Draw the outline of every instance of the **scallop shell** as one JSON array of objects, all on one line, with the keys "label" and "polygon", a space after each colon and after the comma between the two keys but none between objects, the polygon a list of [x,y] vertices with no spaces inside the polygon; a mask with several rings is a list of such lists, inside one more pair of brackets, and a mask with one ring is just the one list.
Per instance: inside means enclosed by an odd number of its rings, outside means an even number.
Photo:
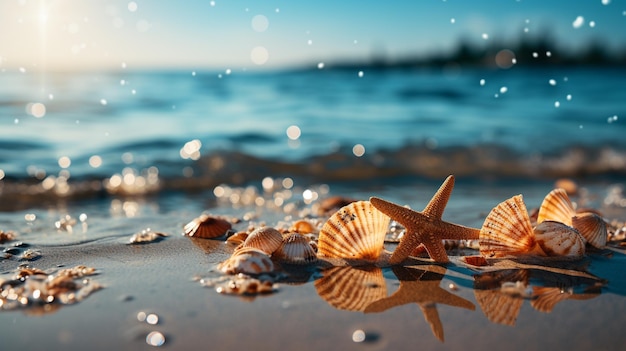
[{"label": "scallop shell", "polygon": [[378,210],[368,201],[358,201],[343,207],[327,220],[320,231],[318,245],[318,255],[323,257],[353,259],[359,259],[376,260],[382,251],[386,234],[388,230],[390,218]]},{"label": "scallop shell", "polygon": [[584,255],[585,251],[585,244],[584,240],[577,230],[560,222],[552,221],[544,221],[537,225],[534,230],[535,240],[538,245],[546,256],[564,256],[579,257]]},{"label": "scallop shell", "polygon": [[274,252],[274,257],[284,262],[292,264],[309,264],[317,261],[316,253],[306,237],[296,233],[293,233],[286,237],[283,241],[281,246]]},{"label": "scallop shell", "polygon": [[608,234],[607,225],[603,218],[591,212],[585,212],[575,215],[572,219],[573,227],[576,228],[586,241],[591,245],[597,248],[602,248],[606,245]]},{"label": "scallop shell", "polygon": [[233,227],[230,222],[222,218],[204,214],[193,220],[184,226],[184,235],[192,237],[205,238],[215,238],[223,235]]},{"label": "scallop shell", "polygon": [[248,247],[250,248],[244,248],[237,251],[229,258],[218,265],[217,269],[224,273],[232,275],[242,273],[255,275],[272,272],[275,268],[274,264],[269,255],[259,249]]},{"label": "scallop shell", "polygon": [[498,290],[475,290],[474,292],[476,300],[485,315],[491,322],[504,325],[514,326],[515,324],[524,300],[520,298],[503,293]]},{"label": "scallop shell", "polygon": [[556,305],[558,303],[569,298],[572,294],[558,287],[533,287],[533,293],[534,299],[530,302],[532,307],[541,312],[547,313],[551,312]]},{"label": "scallop shell", "polygon": [[530,220],[528,214],[522,195],[516,195],[501,203],[493,209],[486,218],[479,235],[479,243],[481,255],[491,258],[496,257],[504,257],[510,255],[520,255],[530,252],[535,246],[535,242]]},{"label": "scallop shell", "polygon": [[289,228],[290,232],[293,232],[303,234],[314,233],[315,229],[314,225],[310,222],[306,220],[299,220],[295,222],[294,222],[290,229]]},{"label": "scallop shell", "polygon": [[238,245],[242,244],[247,238],[249,234],[246,232],[239,232],[229,236],[226,240],[226,242]]},{"label": "scallop shell", "polygon": [[376,267],[363,268],[343,267],[334,267],[324,271],[324,276],[314,282],[315,287],[320,297],[332,306],[340,310],[355,311],[364,311],[367,306],[374,302],[386,297],[387,293],[386,285],[381,269]]},{"label": "scallop shell", "polygon": [[281,245],[283,241],[282,234],[276,229],[271,227],[265,226],[256,229],[250,233],[243,243],[241,247],[251,247],[259,249],[269,255],[272,255]]},{"label": "scallop shell", "polygon": [[548,220],[560,222],[572,227],[572,218],[576,213],[576,212],[565,190],[561,188],[557,188],[548,193],[544,199],[540,207],[537,220],[538,223]]}]

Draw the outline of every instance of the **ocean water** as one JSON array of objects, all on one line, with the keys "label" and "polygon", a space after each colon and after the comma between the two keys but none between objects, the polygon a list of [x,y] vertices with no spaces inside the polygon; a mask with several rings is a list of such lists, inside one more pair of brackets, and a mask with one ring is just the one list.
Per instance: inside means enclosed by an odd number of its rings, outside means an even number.
[{"label": "ocean water", "polygon": [[[558,178],[572,178],[578,185],[577,204],[600,210],[608,221],[625,221],[626,142],[625,70],[599,67],[517,68],[508,70],[474,69],[453,70],[347,69],[297,70],[273,72],[131,71],[42,74],[7,70],[0,73],[0,230],[16,232],[17,240],[0,243],[0,281],[8,284],[18,265],[50,270],[78,265],[94,266],[99,274],[91,278],[105,287],[73,305],[56,304],[51,310],[34,303],[16,307],[8,297],[0,312],[2,346],[59,349],[140,349],[151,347],[149,332],[162,332],[166,347],[189,349],[208,344],[217,349],[251,348],[344,349],[414,349],[416,344],[429,349],[492,348],[618,349],[624,342],[623,332],[626,286],[623,271],[626,257],[618,241],[607,250],[593,251],[573,269],[534,266],[483,274],[457,265],[327,271],[312,268],[283,282],[275,294],[249,297],[223,296],[199,282],[216,274],[213,268],[233,250],[221,240],[191,240],[181,235],[183,226],[204,211],[239,219],[236,230],[259,224],[283,226],[301,217],[315,218],[316,201],[338,194],[359,200],[377,196],[421,210],[447,175],[455,174],[457,182],[443,219],[478,228],[494,205],[521,192],[529,209],[537,207]],[[344,307],[356,296],[368,296],[371,288],[386,288],[392,309],[369,312]],[[170,235],[160,241],[144,245],[127,245],[130,236],[148,228]],[[498,286],[513,286],[520,281],[535,289],[531,299],[502,291]],[[153,313],[161,318],[155,326],[136,319],[140,313]],[[323,293],[325,286],[345,285],[348,296]],[[406,302],[397,291],[403,284],[416,290]],[[284,323],[290,326],[290,335],[274,331]]]},{"label": "ocean water", "polygon": [[[618,68],[567,67],[563,68],[470,69],[454,71],[438,69],[387,70],[298,70],[273,72],[133,71],[124,69],[107,73],[48,73],[5,71],[0,74],[0,169],[6,182],[41,181],[60,172],[69,180],[95,179],[104,180],[128,167],[138,172],[155,166],[161,178],[178,179],[212,176],[204,167],[213,155],[233,153],[245,156],[243,162],[233,155],[230,164],[243,175],[243,181],[256,180],[257,164],[268,160],[290,164],[317,164],[322,168],[332,168],[334,158],[341,157],[341,167],[347,169],[364,162],[375,164],[395,175],[429,176],[459,172],[471,176],[518,177],[591,176],[625,175],[626,101],[623,88],[626,72]],[[420,155],[445,164],[434,167],[422,166]]]}]

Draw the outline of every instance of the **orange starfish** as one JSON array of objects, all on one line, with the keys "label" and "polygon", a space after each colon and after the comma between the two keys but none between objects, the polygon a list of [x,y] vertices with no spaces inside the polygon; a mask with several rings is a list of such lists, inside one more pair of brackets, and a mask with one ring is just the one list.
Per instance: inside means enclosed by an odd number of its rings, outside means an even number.
[{"label": "orange starfish", "polygon": [[375,197],[370,197],[370,202],[374,207],[405,227],[406,232],[391,257],[389,263],[393,265],[400,263],[410,256],[411,252],[420,244],[424,245],[430,257],[436,262],[445,263],[449,261],[442,240],[446,239],[461,240],[478,239],[480,230],[443,221],[442,215],[454,186],[454,177],[450,174],[421,213]]}]

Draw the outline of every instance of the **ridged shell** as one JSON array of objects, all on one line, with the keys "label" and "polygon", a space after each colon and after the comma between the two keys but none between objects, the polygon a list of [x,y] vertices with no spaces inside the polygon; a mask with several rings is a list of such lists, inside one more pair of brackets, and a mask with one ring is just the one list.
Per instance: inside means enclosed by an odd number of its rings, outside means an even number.
[{"label": "ridged shell", "polygon": [[334,267],[324,271],[324,276],[314,282],[315,287],[320,297],[334,307],[341,310],[356,311],[362,311],[373,302],[377,301],[386,297],[387,291],[385,281],[381,269],[376,267],[372,267],[361,269],[350,267]]},{"label": "ridged shell", "polygon": [[237,274],[241,273],[254,275],[272,272],[275,268],[274,264],[269,255],[258,249],[254,248],[244,248],[235,252],[231,257],[219,264],[217,268],[224,273],[229,274]]},{"label": "ridged shell", "polygon": [[269,255],[272,255],[281,245],[283,241],[282,235],[277,229],[270,227],[261,227],[256,229],[250,233],[243,243],[241,247],[251,247],[259,249]]},{"label": "ridged shell", "polygon": [[237,233],[236,233],[226,239],[226,242],[231,243],[237,245],[243,244],[243,243],[247,238],[249,234],[246,232],[239,232]]},{"label": "ridged shell", "polygon": [[223,235],[232,228],[232,224],[225,219],[204,214],[188,223],[184,227],[184,234],[188,236],[200,238],[215,238]]},{"label": "ridged shell", "polygon": [[585,244],[584,240],[577,230],[562,223],[553,221],[544,221],[536,226],[534,230],[536,244],[537,243],[546,256],[564,256],[579,257],[584,255],[585,251]]},{"label": "ridged shell", "polygon": [[544,199],[540,207],[537,220],[538,223],[548,220],[560,222],[572,227],[572,218],[576,213],[576,212],[565,190],[561,188],[557,188],[548,193]]},{"label": "ridged shell", "polygon": [[314,225],[310,222],[306,220],[299,220],[295,222],[292,225],[288,231],[302,234],[314,233],[315,229]]},{"label": "ridged shell", "polygon": [[517,195],[501,203],[493,209],[486,218],[479,235],[480,254],[488,258],[497,257],[503,257],[511,255],[519,255],[527,253],[535,246],[533,231],[526,207],[523,201],[522,195]]},{"label": "ridged shell", "polygon": [[572,219],[573,227],[578,230],[585,240],[591,245],[597,248],[602,248],[606,245],[608,234],[607,225],[603,218],[591,212],[585,212],[575,215]]},{"label": "ridged shell", "polygon": [[317,257],[315,251],[309,242],[309,239],[297,233],[293,233],[284,238],[281,246],[274,252],[274,257],[286,263],[293,264],[300,264],[304,265],[313,263],[317,261]]},{"label": "ridged shell", "polygon": [[388,230],[390,218],[378,210],[368,201],[358,201],[343,207],[327,220],[320,231],[318,245],[318,253],[320,257],[375,260],[379,257],[383,248],[385,236]]}]

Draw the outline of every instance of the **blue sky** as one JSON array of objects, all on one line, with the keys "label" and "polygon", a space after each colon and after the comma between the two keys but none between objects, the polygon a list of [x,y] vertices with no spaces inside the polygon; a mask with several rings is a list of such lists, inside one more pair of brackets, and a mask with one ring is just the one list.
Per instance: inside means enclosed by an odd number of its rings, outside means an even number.
[{"label": "blue sky", "polygon": [[390,58],[406,55],[420,55],[451,50],[462,37],[478,42],[538,35],[548,30],[561,46],[578,49],[591,38],[598,38],[611,47],[626,47],[626,0],[584,0],[572,1],[550,0],[495,0],[473,1],[466,0],[360,1],[317,0],[313,1],[141,0],[94,0],[86,1],[64,0],[8,0],[0,2],[0,69],[24,68],[38,70],[85,68],[115,68],[124,63],[131,68],[176,67],[195,69],[226,69],[276,67],[334,61],[341,59],[366,59],[374,53],[383,52]]}]

